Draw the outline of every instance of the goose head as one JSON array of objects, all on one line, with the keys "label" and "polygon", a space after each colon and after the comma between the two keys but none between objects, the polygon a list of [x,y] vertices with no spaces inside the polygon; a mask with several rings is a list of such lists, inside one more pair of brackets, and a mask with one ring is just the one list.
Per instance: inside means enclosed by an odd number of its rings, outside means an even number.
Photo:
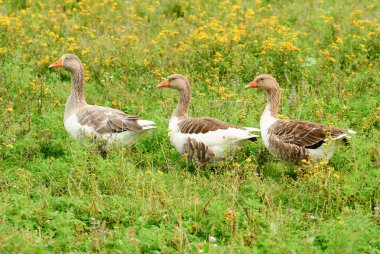
[{"label": "goose head", "polygon": [[267,74],[262,74],[258,76],[252,81],[252,82],[245,86],[245,88],[256,88],[264,90],[269,91],[273,89],[278,89],[279,87],[278,83],[275,78]]},{"label": "goose head", "polygon": [[164,81],[157,86],[159,88],[164,88],[166,87],[174,89],[181,91],[189,88],[189,83],[188,79],[184,76],[180,74],[175,74],[171,75]]},{"label": "goose head", "polygon": [[59,60],[50,65],[49,64],[49,68],[60,68],[62,67],[67,70],[71,72],[82,68],[82,63],[78,56],[77,56],[74,54],[64,54]]}]

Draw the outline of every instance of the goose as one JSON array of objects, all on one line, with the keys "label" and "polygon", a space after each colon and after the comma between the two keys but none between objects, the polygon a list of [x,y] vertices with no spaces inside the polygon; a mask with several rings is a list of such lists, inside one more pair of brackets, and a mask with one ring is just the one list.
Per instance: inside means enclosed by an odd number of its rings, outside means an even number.
[{"label": "goose", "polygon": [[328,161],[332,156],[336,147],[340,144],[347,144],[347,140],[350,138],[350,134],[356,134],[354,130],[349,130],[327,127],[323,125],[306,121],[294,120],[283,120],[278,118],[278,113],[281,96],[281,93],[279,85],[275,78],[267,74],[263,74],[256,77],[252,82],[245,86],[245,88],[257,88],[267,92],[267,104],[260,120],[261,137],[264,144],[271,153],[280,159],[297,164],[307,161],[309,162]]},{"label": "goose", "polygon": [[169,123],[169,130],[170,142],[175,149],[184,156],[187,156],[188,161],[198,164],[204,165],[210,162],[214,163],[226,157],[230,152],[234,152],[244,141],[255,141],[258,136],[251,133],[261,131],[257,128],[245,127],[241,127],[213,118],[204,117],[200,118],[192,118],[188,116],[189,106],[191,98],[190,85],[189,80],[184,76],[180,74],[175,74],[170,76],[156,87],[161,88],[171,88],[179,91],[179,99],[178,104],[171,117]]},{"label": "goose", "polygon": [[83,137],[89,135],[94,138],[99,138],[105,141],[106,144],[118,141],[126,145],[130,145],[142,134],[155,128],[153,121],[139,119],[137,116],[130,116],[119,110],[107,107],[87,104],[84,95],[84,68],[80,59],[75,54],[64,54],[60,59],[49,66],[49,68],[63,68],[71,73],[71,93],[66,102],[64,117],[64,126],[66,130],[72,137],[77,138]]}]

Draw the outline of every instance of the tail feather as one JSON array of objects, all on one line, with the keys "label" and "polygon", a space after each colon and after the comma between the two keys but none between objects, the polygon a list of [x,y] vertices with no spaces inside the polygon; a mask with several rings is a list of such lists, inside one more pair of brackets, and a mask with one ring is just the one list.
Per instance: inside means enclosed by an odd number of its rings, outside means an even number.
[{"label": "tail feather", "polygon": [[156,128],[155,126],[145,126],[141,128],[143,128],[143,130],[157,129]]},{"label": "tail feather", "polygon": [[337,140],[342,139],[342,138],[345,139],[349,139],[352,137],[348,134],[352,134],[352,135],[356,134],[356,132],[352,130],[347,130],[347,132],[341,134],[334,137],[333,138]]},{"label": "tail feather", "polygon": [[138,120],[137,123],[141,126],[143,130],[148,130],[157,128],[153,125],[155,125],[155,122],[148,120]]},{"label": "tail feather", "polygon": [[261,132],[261,130],[257,128],[251,127],[245,127],[243,128],[250,132]]}]

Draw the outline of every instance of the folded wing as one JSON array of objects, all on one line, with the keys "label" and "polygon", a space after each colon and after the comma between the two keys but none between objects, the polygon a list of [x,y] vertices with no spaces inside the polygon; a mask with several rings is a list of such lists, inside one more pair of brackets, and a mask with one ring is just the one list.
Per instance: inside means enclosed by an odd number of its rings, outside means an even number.
[{"label": "folded wing", "polygon": [[224,130],[231,128],[239,129],[243,130],[244,128],[236,126],[232,124],[213,118],[189,118],[184,120],[183,120],[177,125],[179,125],[179,129],[181,133],[192,134],[197,134],[201,133],[204,134],[211,131]]},{"label": "folded wing", "polygon": [[269,130],[269,135],[274,135],[276,139],[280,140],[285,143],[292,144],[303,147],[311,149],[315,149],[321,146],[328,138],[337,139],[345,136],[345,134],[349,131],[345,130],[336,128],[331,128],[321,125],[309,122],[303,121],[292,121],[278,120]]},{"label": "folded wing", "polygon": [[139,116],[130,116],[119,110],[106,107],[88,105],[88,106],[78,111],[77,114],[78,120],[81,125],[86,125],[92,127],[97,133],[101,134],[118,133],[126,131],[140,131],[144,128],[138,124]]}]

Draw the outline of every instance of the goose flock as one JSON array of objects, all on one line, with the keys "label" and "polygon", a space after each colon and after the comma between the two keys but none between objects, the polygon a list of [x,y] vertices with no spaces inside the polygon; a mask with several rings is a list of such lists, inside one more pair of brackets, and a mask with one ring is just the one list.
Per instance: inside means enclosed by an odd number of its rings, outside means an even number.
[{"label": "goose flock", "polygon": [[[192,118],[188,114],[191,97],[190,82],[186,77],[180,74],[174,74],[158,85],[157,88],[169,88],[177,90],[179,95],[178,105],[173,112],[169,122],[169,131],[170,141],[173,147],[190,162],[200,165],[204,165],[217,162],[236,152],[244,142],[254,142],[261,135],[262,141],[269,152],[279,159],[296,164],[306,161],[316,162],[321,161],[328,161],[332,156],[337,146],[341,144],[346,144],[351,135],[357,132],[346,129],[332,128],[311,122],[296,120],[284,120],[279,118],[278,114],[281,96],[281,91],[277,80],[269,75],[259,75],[244,88],[257,88],[267,92],[267,103],[260,120],[260,129],[252,127],[242,127],[217,119],[209,117]],[[80,59],[75,54],[65,54],[60,59],[49,66],[49,68],[63,68],[71,73],[71,91],[66,103],[64,117],[64,127],[71,136],[78,139],[89,136],[93,140],[100,140],[105,144],[104,149],[111,143],[116,142],[129,146],[135,142],[140,135],[156,128],[154,121],[144,120],[135,115],[129,115],[119,110],[108,107],[86,104],[84,92],[84,68]]]}]

